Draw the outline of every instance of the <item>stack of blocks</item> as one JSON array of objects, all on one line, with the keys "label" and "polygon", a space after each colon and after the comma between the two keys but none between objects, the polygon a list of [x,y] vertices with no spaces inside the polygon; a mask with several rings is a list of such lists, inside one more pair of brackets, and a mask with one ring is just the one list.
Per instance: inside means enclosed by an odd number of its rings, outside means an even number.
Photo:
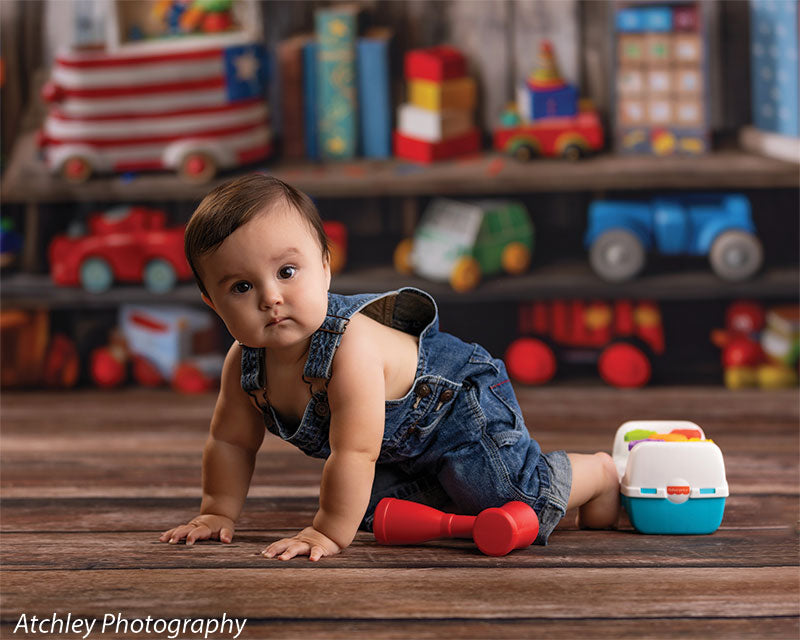
[{"label": "stack of blocks", "polygon": [[474,111],[476,104],[476,85],[474,79],[466,74],[466,58],[455,48],[447,46],[439,46],[409,51],[406,55],[404,73],[407,83],[409,102],[400,105],[398,112],[398,128],[394,134],[395,153],[397,157],[425,163],[478,152],[480,148],[480,134],[474,123]]},{"label": "stack of blocks", "polygon": [[704,43],[701,31],[699,7],[695,2],[673,5],[622,8],[616,15],[617,50],[616,107],[617,148],[624,152],[670,155],[675,153],[694,154],[707,151],[709,146],[708,119]]},{"label": "stack of blocks", "polygon": [[545,118],[558,117],[572,117],[578,114],[578,93],[576,87],[565,82],[557,66],[552,45],[549,41],[544,41],[541,45],[537,62],[534,72],[530,74],[527,82],[519,87],[517,97],[518,107],[522,120],[528,122]]}]

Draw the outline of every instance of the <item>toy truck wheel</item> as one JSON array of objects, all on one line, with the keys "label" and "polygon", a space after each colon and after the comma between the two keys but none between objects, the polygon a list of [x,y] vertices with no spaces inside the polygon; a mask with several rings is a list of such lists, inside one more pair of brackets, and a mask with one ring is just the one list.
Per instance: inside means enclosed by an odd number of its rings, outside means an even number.
[{"label": "toy truck wheel", "polygon": [[164,259],[160,258],[156,258],[149,261],[145,266],[143,273],[143,282],[145,286],[150,292],[158,294],[165,293],[173,289],[177,282],[177,275],[175,270],[171,263]]},{"label": "toy truck wheel", "polygon": [[753,234],[737,230],[732,230],[720,234],[713,243],[709,254],[709,259],[714,272],[721,278],[731,281],[739,281],[750,277],[761,267],[763,260],[763,251],[761,243]]},{"label": "toy truck wheel", "polygon": [[577,144],[569,144],[563,149],[562,153],[562,157],[567,160],[571,161],[575,161],[579,160],[586,155],[584,148]]},{"label": "toy truck wheel", "polygon": [[458,292],[465,292],[474,289],[480,281],[481,277],[481,271],[480,266],[475,258],[465,256],[458,259],[453,268],[450,278],[450,283],[453,289]]},{"label": "toy truck wheel", "polygon": [[518,275],[524,273],[530,265],[531,259],[531,252],[522,242],[510,242],[503,250],[501,258],[501,262],[504,270],[511,275]]},{"label": "toy truck wheel", "polygon": [[536,338],[526,337],[515,340],[507,349],[504,359],[510,376],[514,380],[523,384],[536,385],[544,384],[552,379],[556,375],[557,363],[553,349],[545,342]]},{"label": "toy truck wheel", "polygon": [[112,270],[108,262],[102,258],[96,257],[85,259],[79,268],[79,280],[83,288],[88,292],[97,294],[105,292],[109,290],[113,282],[114,278]]},{"label": "toy truck wheel", "polygon": [[515,159],[521,162],[528,162],[535,158],[538,154],[538,149],[532,144],[526,142],[522,142],[513,146],[511,154]]},{"label": "toy truck wheel", "polygon": [[644,386],[649,382],[652,371],[650,359],[643,349],[628,342],[618,342],[605,347],[598,360],[598,368],[600,376],[606,383],[619,388],[636,388]]},{"label": "toy truck wheel", "polygon": [[411,259],[413,248],[413,239],[407,238],[398,243],[393,255],[393,261],[395,269],[399,272],[405,274],[411,274],[413,270]]},{"label": "toy truck wheel", "polygon": [[216,163],[213,157],[207,153],[194,151],[185,155],[180,164],[179,171],[180,177],[190,182],[200,184],[208,182],[216,175],[217,171]]},{"label": "toy truck wheel", "polygon": [[619,229],[614,229],[601,234],[594,242],[590,251],[590,263],[596,274],[605,280],[612,282],[619,282],[631,279],[639,273],[645,264],[645,252],[641,241],[633,234],[627,231]]},{"label": "toy truck wheel", "polygon": [[61,177],[74,184],[80,184],[85,182],[91,177],[92,171],[92,167],[90,163],[85,157],[78,155],[74,155],[66,158],[61,166]]}]

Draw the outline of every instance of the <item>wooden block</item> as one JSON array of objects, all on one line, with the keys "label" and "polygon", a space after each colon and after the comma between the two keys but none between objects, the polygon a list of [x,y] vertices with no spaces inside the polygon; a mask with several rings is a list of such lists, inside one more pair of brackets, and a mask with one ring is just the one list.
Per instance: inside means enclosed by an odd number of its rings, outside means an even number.
[{"label": "wooden block", "polygon": [[467,72],[466,60],[463,54],[456,48],[444,45],[412,50],[406,53],[404,64],[404,74],[407,79],[422,79],[440,82],[465,76]]},{"label": "wooden block", "polygon": [[673,88],[673,73],[667,68],[656,68],[647,70],[646,77],[646,85],[648,93],[652,96],[665,96],[671,92]]},{"label": "wooden block", "polygon": [[668,33],[649,33],[645,35],[645,60],[650,65],[667,65],[673,60],[674,36]]},{"label": "wooden block", "polygon": [[694,32],[698,31],[699,25],[699,14],[697,5],[691,5],[681,6],[679,5],[672,8],[673,22],[673,26],[676,31],[683,31]]},{"label": "wooden block", "polygon": [[639,96],[645,92],[645,73],[643,69],[638,67],[624,67],[617,70],[617,88],[618,94],[622,97],[628,97]]},{"label": "wooden block", "polygon": [[703,78],[699,69],[690,67],[680,68],[673,71],[672,87],[674,92],[680,95],[701,95],[703,91]]},{"label": "wooden block", "polygon": [[701,37],[697,34],[693,33],[679,33],[674,35],[673,46],[673,60],[679,64],[700,64],[703,58],[702,43]]},{"label": "wooden block", "polygon": [[412,80],[408,82],[409,102],[419,107],[433,111],[448,109],[458,109],[468,111],[474,110],[476,103],[476,84],[474,79],[470,77],[464,77],[439,83],[426,80]]},{"label": "wooden block", "polygon": [[672,100],[667,97],[651,97],[646,102],[646,119],[649,124],[655,126],[664,126],[672,124],[674,107]]},{"label": "wooden block", "polygon": [[618,38],[617,56],[619,65],[631,64],[636,65],[642,65],[645,61],[645,39],[643,35],[637,34],[620,34]]},{"label": "wooden block", "polygon": [[645,104],[645,100],[640,98],[638,99],[627,98],[619,101],[618,106],[620,124],[624,126],[632,126],[644,124],[646,121]]},{"label": "wooden block", "polygon": [[410,137],[398,131],[395,131],[395,155],[401,158],[423,163],[429,163],[459,156],[477,153],[480,149],[480,133],[478,129],[473,129],[466,134],[453,138],[434,143]]},{"label": "wooden block", "polygon": [[704,105],[701,96],[685,96],[680,98],[675,101],[674,112],[674,118],[676,125],[690,127],[699,127],[705,122],[704,111]]},{"label": "wooden block", "polygon": [[431,142],[437,142],[464,134],[474,127],[473,118],[471,112],[462,110],[453,110],[431,111],[411,104],[405,103],[398,108],[398,130],[408,136]]}]

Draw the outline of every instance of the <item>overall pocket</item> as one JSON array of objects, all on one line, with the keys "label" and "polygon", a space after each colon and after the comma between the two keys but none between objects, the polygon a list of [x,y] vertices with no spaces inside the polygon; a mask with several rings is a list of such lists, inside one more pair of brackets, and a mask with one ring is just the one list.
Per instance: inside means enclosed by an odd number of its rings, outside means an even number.
[{"label": "overall pocket", "polygon": [[517,401],[510,381],[505,379],[490,385],[488,394],[484,394],[485,398],[482,408],[486,419],[486,429],[487,433],[499,448],[516,444],[522,438],[527,434],[521,410]]},{"label": "overall pocket", "polygon": [[384,450],[387,455],[395,455],[401,457],[413,457],[418,455],[428,447],[438,425],[449,413],[460,391],[461,385],[440,377],[427,376],[418,379],[413,390],[413,397],[409,399],[408,412],[403,416],[393,416],[387,412],[387,428],[391,417],[401,418],[400,423],[393,431],[393,435],[384,444]]}]

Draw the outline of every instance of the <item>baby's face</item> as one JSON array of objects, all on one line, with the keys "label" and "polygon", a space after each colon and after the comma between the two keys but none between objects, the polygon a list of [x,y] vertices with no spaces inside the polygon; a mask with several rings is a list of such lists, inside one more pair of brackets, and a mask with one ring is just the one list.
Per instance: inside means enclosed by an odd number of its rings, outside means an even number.
[{"label": "baby's face", "polygon": [[210,299],[203,297],[223,320],[232,336],[244,345],[255,348],[282,349],[298,346],[323,324],[327,310],[327,294],[330,283],[330,267],[309,224],[291,207],[283,205],[258,215],[232,233],[214,252],[199,259],[198,266]]}]

